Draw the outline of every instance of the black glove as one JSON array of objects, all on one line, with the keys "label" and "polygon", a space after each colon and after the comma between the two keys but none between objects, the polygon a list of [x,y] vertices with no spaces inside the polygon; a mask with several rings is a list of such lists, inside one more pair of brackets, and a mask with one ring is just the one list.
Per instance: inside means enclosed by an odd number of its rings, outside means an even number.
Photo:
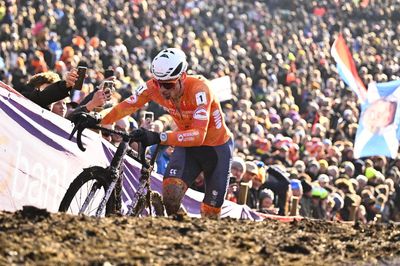
[{"label": "black glove", "polygon": [[140,142],[143,146],[147,147],[155,144],[159,144],[161,141],[160,137],[160,133],[150,131],[144,128],[141,128],[133,132],[134,138],[135,141]]},{"label": "black glove", "polygon": [[79,125],[79,128],[92,128],[100,123],[101,119],[97,114],[92,114],[85,112],[78,112],[76,113],[75,113],[70,116],[70,120],[76,125]]}]

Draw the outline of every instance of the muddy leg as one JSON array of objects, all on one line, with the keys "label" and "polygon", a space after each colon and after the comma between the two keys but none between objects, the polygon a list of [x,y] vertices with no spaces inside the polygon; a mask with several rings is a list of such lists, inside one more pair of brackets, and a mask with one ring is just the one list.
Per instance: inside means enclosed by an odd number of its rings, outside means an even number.
[{"label": "muddy leg", "polygon": [[168,178],[163,180],[163,199],[167,215],[172,215],[177,213],[180,207],[181,201],[187,189],[187,185],[181,179],[175,178]]}]

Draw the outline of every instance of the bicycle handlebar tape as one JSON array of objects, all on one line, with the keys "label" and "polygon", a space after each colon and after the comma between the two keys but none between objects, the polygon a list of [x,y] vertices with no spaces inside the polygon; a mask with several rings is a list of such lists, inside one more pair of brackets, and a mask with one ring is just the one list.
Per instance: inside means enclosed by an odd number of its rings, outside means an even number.
[{"label": "bicycle handlebar tape", "polygon": [[79,148],[83,151],[87,150],[84,147],[81,139],[82,133],[84,129],[85,128],[80,128],[78,129],[77,138],[77,144]]}]

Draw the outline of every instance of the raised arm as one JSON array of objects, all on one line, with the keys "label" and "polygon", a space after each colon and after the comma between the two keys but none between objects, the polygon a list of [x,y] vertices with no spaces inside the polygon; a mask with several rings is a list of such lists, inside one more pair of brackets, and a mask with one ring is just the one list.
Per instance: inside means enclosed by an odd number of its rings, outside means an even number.
[{"label": "raised arm", "polygon": [[125,100],[114,107],[112,109],[101,121],[101,124],[105,125],[107,124],[111,124],[120,119],[137,111],[141,107],[149,101],[150,101],[149,93],[147,89],[147,85],[145,84],[139,86],[131,96]]}]

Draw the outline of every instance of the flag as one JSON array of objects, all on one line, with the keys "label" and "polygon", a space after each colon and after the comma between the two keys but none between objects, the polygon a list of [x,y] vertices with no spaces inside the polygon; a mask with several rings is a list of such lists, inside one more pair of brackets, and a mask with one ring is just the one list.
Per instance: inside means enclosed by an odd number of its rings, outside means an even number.
[{"label": "flag", "polygon": [[361,107],[362,111],[360,117],[355,140],[354,153],[355,158],[371,156],[383,156],[395,158],[397,155],[400,137],[400,130],[399,126],[400,122],[400,80],[383,83],[370,83],[368,87],[367,99]]},{"label": "flag", "polygon": [[337,64],[337,68],[340,76],[343,80],[356,94],[358,98],[361,102],[365,101],[367,93],[366,89],[358,74],[353,58],[347,45],[341,33],[338,37],[334,42],[331,49],[331,54]]}]

